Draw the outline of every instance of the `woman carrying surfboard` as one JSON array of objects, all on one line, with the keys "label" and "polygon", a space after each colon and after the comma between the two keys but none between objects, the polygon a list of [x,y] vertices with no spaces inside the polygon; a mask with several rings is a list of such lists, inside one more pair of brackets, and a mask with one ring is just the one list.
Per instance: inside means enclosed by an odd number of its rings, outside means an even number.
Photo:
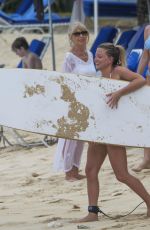
[{"label": "woman carrying surfboard", "polygon": [[[88,151],[86,168],[87,184],[88,197],[89,203],[88,210],[89,212],[87,216],[79,220],[79,222],[98,221],[98,214],[99,210],[98,206],[99,188],[99,184],[98,175],[102,165],[107,155],[108,155],[110,162],[116,177],[120,182],[124,183],[128,186],[138,195],[144,200],[147,207],[147,216],[150,216],[150,196],[140,181],[128,172],[127,160],[126,151],[125,147],[121,146],[112,145],[106,144],[90,143],[89,146]],[[119,104],[119,99],[123,96],[131,92],[136,90],[145,85],[145,80],[138,74],[132,72],[125,67],[124,66],[125,53],[123,47],[119,46],[115,46],[110,43],[102,43],[98,48],[96,52],[95,62],[97,70],[101,70],[102,76],[113,79],[131,81],[126,87],[122,88],[115,92],[106,95],[107,99],[106,104],[112,109],[116,109]]]}]

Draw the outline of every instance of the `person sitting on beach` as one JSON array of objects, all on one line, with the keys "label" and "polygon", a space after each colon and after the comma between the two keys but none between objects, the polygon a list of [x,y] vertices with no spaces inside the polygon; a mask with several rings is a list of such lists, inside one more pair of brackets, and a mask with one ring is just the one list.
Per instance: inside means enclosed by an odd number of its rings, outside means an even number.
[{"label": "person sitting on beach", "polygon": [[[147,208],[147,216],[150,216],[150,196],[140,181],[135,177],[131,175],[128,171],[126,149],[124,146],[120,146],[108,144],[96,143],[89,143],[87,160],[86,169],[87,182],[88,200],[89,204],[88,209],[89,212],[87,216],[77,221],[82,222],[98,221],[98,214],[99,210],[98,206],[99,188],[99,184],[98,175],[102,165],[105,160],[107,154],[110,162],[116,177],[120,182],[124,183],[128,186],[138,195],[145,201]],[[137,73],[133,73],[124,66],[125,52],[122,46],[116,46],[111,43],[103,43],[97,48],[95,60],[96,68],[101,71],[102,75],[107,78],[130,81],[128,85],[112,93],[107,94],[106,97],[107,97],[106,106],[108,106],[112,109],[117,108],[118,106],[119,99],[123,96],[140,88],[145,85],[146,81]]]},{"label": "person sitting on beach", "polygon": [[[148,85],[150,85],[150,25],[147,25],[145,28],[144,33],[144,37],[145,43],[144,48],[141,59],[139,63],[139,65],[137,71],[139,74],[143,74],[144,71],[146,66],[148,66],[148,69],[146,75],[146,80]],[[139,172],[144,169],[150,169],[150,148],[144,148],[144,156],[141,163],[136,167],[135,166],[132,170],[136,172]]]},{"label": "person sitting on beach", "polygon": [[[74,22],[69,28],[68,36],[69,36],[70,45],[71,47],[69,52],[67,52],[64,61],[63,68],[63,72],[73,73],[80,74],[86,74],[91,76],[96,75],[96,72],[92,53],[87,49],[87,44],[89,40],[89,33],[85,25],[80,22]],[[64,139],[59,139],[54,161],[54,169],[57,171],[62,168],[64,171],[66,175],[65,179],[69,181],[73,181],[78,180],[85,178],[85,175],[80,175],[79,173],[79,169],[84,143],[81,141],[70,140]]]},{"label": "person sitting on beach", "polygon": [[29,46],[27,40],[23,37],[20,37],[16,38],[12,44],[11,49],[12,47],[12,51],[14,51],[18,56],[22,58],[22,60],[23,68],[34,69],[42,69],[42,63],[39,57],[35,54],[29,50]]}]

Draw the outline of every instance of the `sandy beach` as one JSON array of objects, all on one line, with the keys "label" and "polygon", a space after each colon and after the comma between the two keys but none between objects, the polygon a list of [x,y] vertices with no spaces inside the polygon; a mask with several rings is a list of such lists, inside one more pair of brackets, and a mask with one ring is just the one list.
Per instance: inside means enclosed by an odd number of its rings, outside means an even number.
[{"label": "sandy beach", "polygon": [[[86,179],[74,182],[69,182],[65,181],[63,172],[57,173],[53,172],[53,160],[56,149],[56,144],[46,147],[43,145],[30,148],[18,146],[10,129],[4,127],[4,134],[13,145],[4,148],[2,139],[0,143],[0,161],[1,165],[0,170],[0,230],[48,230],[52,229],[69,230],[83,229],[104,230],[114,229],[131,230],[148,230],[150,225],[150,219],[146,217],[146,208],[145,204],[141,204],[133,213],[120,219],[120,215],[125,215],[135,208],[142,200],[126,186],[118,182],[115,177],[107,158],[99,175],[101,190],[101,194],[99,198],[99,206],[106,214],[118,218],[114,219],[110,219],[99,213],[99,221],[95,222],[78,224],[71,223],[72,220],[77,219],[86,215],[88,202],[87,200]],[[5,64],[5,68],[12,68],[16,66],[20,60],[11,50],[11,44],[16,37],[21,35],[16,31],[12,33],[6,32],[0,34],[0,39],[1,57],[0,64]],[[135,173],[131,170],[133,166],[138,164],[143,156],[143,149],[135,148],[127,148],[129,169],[133,175],[138,177],[150,192],[150,170],[145,170],[139,173]],[[69,49],[69,44],[66,31],[62,32],[57,31],[54,36],[56,63],[56,69],[60,72],[65,52]],[[42,140],[44,136],[35,134],[19,131],[20,135],[29,143]],[[44,69],[52,70],[52,66],[51,47],[49,47],[43,59],[43,63]],[[47,34],[27,33],[29,34],[23,34],[29,42],[34,38],[40,39]],[[83,174],[86,162],[87,144],[85,144],[81,165],[81,171]],[[90,47],[95,37],[92,33],[89,44]]]}]

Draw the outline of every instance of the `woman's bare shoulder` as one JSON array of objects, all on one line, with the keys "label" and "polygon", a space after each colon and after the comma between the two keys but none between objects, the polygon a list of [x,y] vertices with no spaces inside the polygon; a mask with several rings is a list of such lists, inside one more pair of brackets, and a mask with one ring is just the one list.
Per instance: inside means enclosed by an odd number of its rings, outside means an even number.
[{"label": "woman's bare shoulder", "polygon": [[123,66],[116,66],[114,69],[114,73],[118,73],[117,74],[124,72],[127,72],[129,70],[125,67]]}]

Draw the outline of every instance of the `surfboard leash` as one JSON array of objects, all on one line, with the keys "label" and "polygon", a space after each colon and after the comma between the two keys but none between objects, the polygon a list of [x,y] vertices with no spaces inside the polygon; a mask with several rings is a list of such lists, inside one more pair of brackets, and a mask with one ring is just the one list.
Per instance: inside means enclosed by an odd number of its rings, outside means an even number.
[{"label": "surfboard leash", "polygon": [[88,212],[95,213],[95,214],[102,213],[102,214],[110,219],[116,219],[125,217],[129,215],[135,211],[143,202],[144,204],[144,201],[142,201],[142,202],[138,204],[135,208],[128,213],[124,215],[121,215],[114,217],[111,216],[102,211],[98,206],[88,206]]}]

